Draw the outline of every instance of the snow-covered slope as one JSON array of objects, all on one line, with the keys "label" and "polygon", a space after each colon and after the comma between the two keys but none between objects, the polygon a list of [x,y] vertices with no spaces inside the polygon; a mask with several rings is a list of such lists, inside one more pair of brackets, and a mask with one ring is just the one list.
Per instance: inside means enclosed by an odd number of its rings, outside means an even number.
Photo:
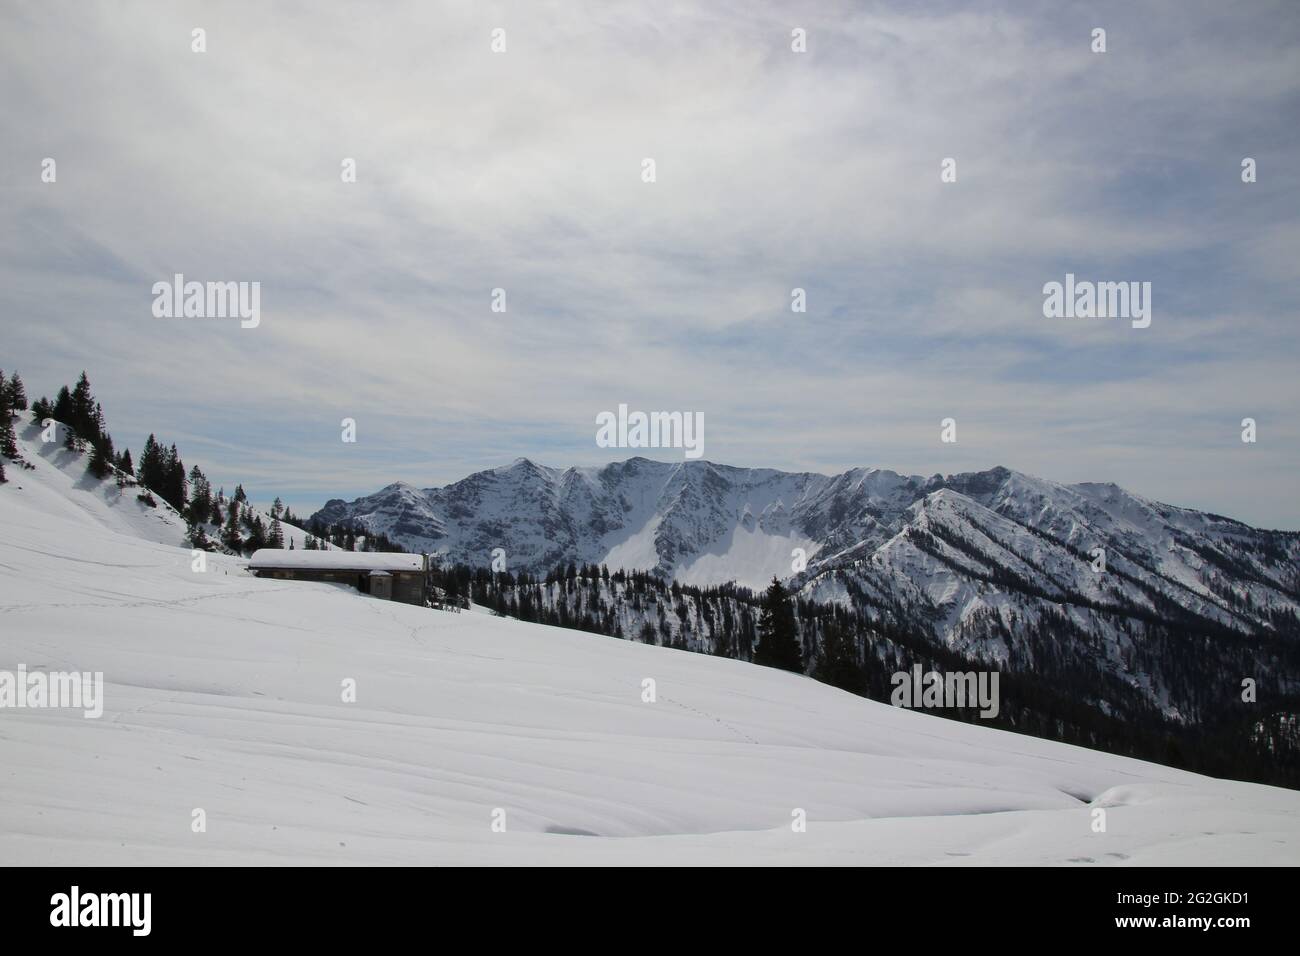
[{"label": "snow-covered slope", "polygon": [[[94,479],[86,470],[90,454],[63,447],[68,427],[56,422],[52,441],[42,441],[42,429],[25,417],[14,417],[14,425],[20,457],[30,468],[15,464],[10,471],[9,478],[13,485],[27,491],[30,505],[54,516],[80,515],[108,529],[120,531],[164,544],[184,545],[189,542],[186,520],[158,495],[150,494],[132,478],[115,473],[105,480]],[[282,522],[284,546],[299,549],[304,546],[307,535],[302,529]],[[221,532],[218,526],[207,524],[204,530],[215,540]],[[252,508],[269,527],[271,517],[268,511]],[[336,546],[320,541],[320,546],[328,550]]]},{"label": "snow-covered slope", "polygon": [[[370,599],[345,588],[250,578],[237,558],[211,555],[205,574],[131,502],[113,501],[46,461],[0,486],[0,669],[103,671],[106,688],[102,719],[62,710],[0,709],[0,860],[10,863],[144,864],[384,863],[1277,864],[1300,862],[1300,793],[1225,781],[875,704],[791,673],[471,613],[451,614]],[[793,832],[792,813],[807,812],[807,832]],[[342,702],[341,686],[356,681],[356,702]],[[206,813],[206,833],[191,830],[197,808]],[[1095,809],[1105,809],[1106,832],[1094,832]],[[655,681],[656,702],[643,701],[644,680]]]},{"label": "snow-covered slope", "polygon": [[136,536],[149,541],[179,546],[187,541],[185,520],[165,502],[154,496],[153,506],[140,499],[146,489],[136,484],[119,483],[112,478],[100,480],[86,473],[88,453],[65,448],[66,426],[56,423],[52,442],[42,442],[42,428],[24,418],[15,418],[14,422],[21,459],[32,467],[11,466],[8,470],[9,483],[5,487],[21,493],[27,508],[51,518],[87,521],[105,530]]}]

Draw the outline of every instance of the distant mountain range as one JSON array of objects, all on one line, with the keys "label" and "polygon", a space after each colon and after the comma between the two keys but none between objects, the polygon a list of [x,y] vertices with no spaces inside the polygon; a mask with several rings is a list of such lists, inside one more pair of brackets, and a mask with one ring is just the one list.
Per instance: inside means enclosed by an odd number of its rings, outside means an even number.
[{"label": "distant mountain range", "polygon": [[[1288,632],[1300,623],[1300,533],[1256,529],[1228,518],[1150,501],[1110,484],[1059,484],[1000,467],[981,472],[923,477],[858,467],[833,476],[725,466],[706,461],[660,462],[638,457],[600,467],[555,469],[522,459],[439,488],[419,489],[400,482],[349,503],[332,499],[312,518],[383,533],[410,549],[435,552],[448,561],[487,567],[496,548],[503,549],[508,570],[541,573],[569,562],[651,570],[685,584],[708,585],[732,581],[758,589],[775,574],[811,598],[884,612],[896,608],[953,646],[975,638],[987,652],[988,634],[1006,630],[1013,619],[1061,614],[1094,631],[1096,614],[1115,609],[1127,617],[1193,620],[1236,633]],[[808,565],[800,571],[796,549],[802,549]],[[1096,552],[1104,548],[1104,572]]]}]

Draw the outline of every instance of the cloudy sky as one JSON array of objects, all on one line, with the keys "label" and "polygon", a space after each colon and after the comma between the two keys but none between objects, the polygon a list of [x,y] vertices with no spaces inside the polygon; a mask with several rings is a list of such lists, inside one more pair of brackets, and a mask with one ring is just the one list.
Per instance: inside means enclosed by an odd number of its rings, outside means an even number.
[{"label": "cloudy sky", "polygon": [[[620,460],[633,452],[595,446],[595,415],[618,407],[703,412],[708,460],[824,472],[861,464],[929,475],[1005,465],[1058,481],[1115,481],[1141,494],[1273,527],[1300,528],[1300,268],[1300,4],[1256,2],[922,4],[699,2],[456,4],[322,3],[7,3],[0,11],[0,366],[19,369],[35,398],[87,369],[119,447],[154,431],[227,488],[240,480],[259,501],[279,494],[302,510],[401,480],[429,487],[524,456],[555,466]],[[152,285],[180,271],[187,279],[261,282],[261,326],[242,330],[237,320],[154,318]],[[1153,323],[1043,317],[1043,283],[1079,279],[1152,282]],[[942,418],[957,419],[957,443],[940,443]],[[1241,442],[1242,418],[1257,419],[1258,443]],[[357,443],[340,441],[342,418],[357,420]],[[792,288],[806,289],[807,313],[790,311]],[[1257,161],[1258,182],[1242,183],[1242,158]],[[957,182],[940,182],[943,158],[956,159]],[[507,313],[491,312],[492,289],[506,289]],[[793,29],[806,30],[807,53],[791,51]],[[356,159],[357,182],[341,181],[343,159]],[[56,159],[57,182],[40,180],[45,157]],[[1106,29],[1106,53],[1091,52],[1095,27]],[[206,53],[192,52],[193,29],[206,30]],[[657,181],[642,182],[643,159],[655,160]],[[505,30],[506,52],[490,49],[496,28]]]}]

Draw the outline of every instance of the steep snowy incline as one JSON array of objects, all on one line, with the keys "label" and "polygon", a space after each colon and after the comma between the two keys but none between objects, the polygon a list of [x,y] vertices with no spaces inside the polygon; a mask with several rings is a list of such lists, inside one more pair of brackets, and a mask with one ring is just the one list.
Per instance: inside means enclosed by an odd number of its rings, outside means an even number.
[{"label": "steep snowy incline", "polygon": [[[43,864],[488,863],[1172,864],[1300,862],[1300,793],[1229,782],[876,704],[783,671],[469,613],[453,614],[379,601],[340,587],[249,578],[239,559],[211,555],[206,573],[192,572],[188,550],[155,541],[129,521],[116,525],[81,497],[96,494],[39,465],[0,489],[0,669],[103,671],[104,715],[96,721],[69,710],[0,708],[0,861]],[[791,831],[795,811],[807,812],[807,832]],[[206,832],[192,832],[193,811],[206,813]],[[356,702],[343,703],[341,686],[356,681]],[[644,680],[655,681],[656,702],[643,702]],[[1106,832],[1092,829],[1097,808],[1106,809]],[[505,833],[492,830],[496,810],[504,810]]]},{"label": "steep snowy incline", "polygon": [[[29,508],[54,516],[82,516],[103,527],[164,544],[185,545],[189,540],[185,518],[157,495],[151,495],[154,503],[146,504],[140,497],[147,489],[137,483],[119,484],[114,475],[101,481],[86,473],[90,453],[64,448],[67,426],[55,423],[53,441],[42,441],[42,428],[24,417],[13,419],[20,457],[32,468],[25,468],[16,463],[11,467],[9,477],[12,486],[25,492],[25,500]],[[281,522],[285,546],[303,547],[307,534],[301,528]],[[271,519],[269,511],[252,508],[269,526]],[[204,529],[214,538],[221,530],[212,524]],[[323,547],[332,550],[334,545],[323,543]]]},{"label": "steep snowy incline", "polygon": [[137,498],[144,489],[139,486],[120,486],[113,480],[99,480],[86,473],[88,454],[65,448],[66,426],[56,423],[54,441],[42,442],[42,428],[24,418],[14,420],[20,456],[33,467],[27,470],[15,464],[8,469],[9,488],[20,494],[30,510],[53,517],[88,520],[103,528],[157,542],[179,546],[187,540],[185,519],[157,497],[153,507],[144,503]]}]

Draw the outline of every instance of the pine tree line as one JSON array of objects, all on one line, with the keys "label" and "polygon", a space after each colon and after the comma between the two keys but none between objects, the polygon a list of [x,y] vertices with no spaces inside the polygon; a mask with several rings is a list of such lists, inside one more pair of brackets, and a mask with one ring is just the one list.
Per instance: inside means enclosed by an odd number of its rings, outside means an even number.
[{"label": "pine tree line", "polygon": [[[95,397],[85,370],[72,388],[61,386],[53,402],[43,396],[31,405],[32,421],[41,428],[49,418],[66,426],[64,447],[77,452],[91,451],[86,472],[101,480],[115,473],[120,487],[143,486],[137,496],[142,505],[157,507],[156,495],[185,519],[191,544],[205,550],[222,550],[236,554],[250,554],[261,547],[282,548],[285,542],[283,524],[300,524],[277,497],[268,522],[253,509],[241,484],[237,486],[233,497],[228,499],[222,489],[215,491],[198,465],[187,471],[176,444],[162,444],[151,432],[135,462],[128,448],[116,454],[101,404]],[[6,408],[27,409],[27,396],[17,372],[7,381],[0,372],[0,402]],[[11,459],[17,452],[9,413],[0,417],[0,446],[12,449]]]},{"label": "pine tree line", "polygon": [[29,407],[24,385],[16,370],[7,380],[2,369],[0,369],[0,483],[7,481],[3,459],[8,458],[17,463],[21,463],[13,423],[13,416]]},{"label": "pine tree line", "polygon": [[354,522],[337,523],[328,525],[317,519],[305,525],[299,525],[308,531],[304,546],[308,550],[326,550],[331,545],[337,548],[348,551],[405,553],[405,549],[382,533],[368,531]]}]

